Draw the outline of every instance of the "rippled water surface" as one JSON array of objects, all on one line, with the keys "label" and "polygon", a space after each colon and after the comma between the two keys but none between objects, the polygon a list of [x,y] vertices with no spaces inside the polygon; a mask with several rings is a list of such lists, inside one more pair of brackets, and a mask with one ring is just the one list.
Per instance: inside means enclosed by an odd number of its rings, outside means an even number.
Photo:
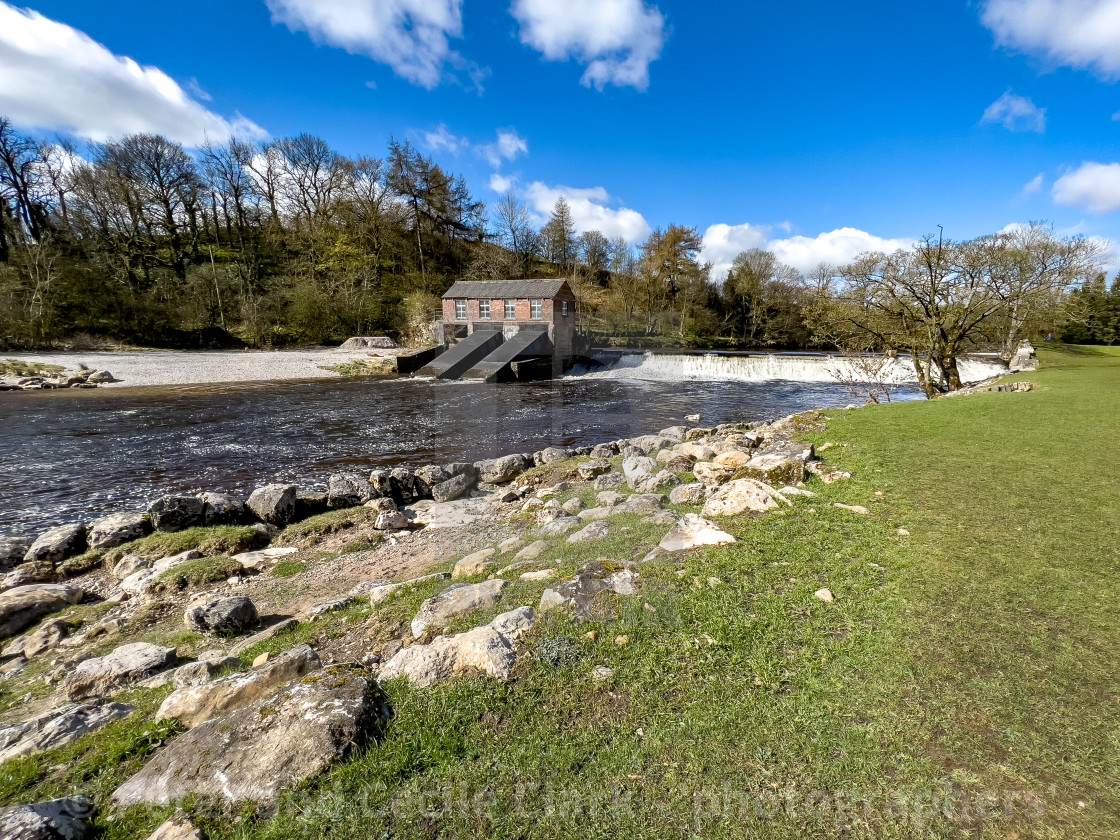
[{"label": "rippled water surface", "polygon": [[701,413],[704,424],[772,418],[813,407],[847,405],[853,398],[839,385],[783,382],[650,381],[572,377],[551,383],[495,385],[376,379],[84,391],[0,393],[0,535],[32,534],[60,522],[87,519],[91,514],[141,508],[160,493],[222,489],[246,494],[256,485],[278,480],[321,489],[328,474],[343,468],[440,463],[535,450],[550,445],[593,443],[652,432],[682,422],[686,414]]}]

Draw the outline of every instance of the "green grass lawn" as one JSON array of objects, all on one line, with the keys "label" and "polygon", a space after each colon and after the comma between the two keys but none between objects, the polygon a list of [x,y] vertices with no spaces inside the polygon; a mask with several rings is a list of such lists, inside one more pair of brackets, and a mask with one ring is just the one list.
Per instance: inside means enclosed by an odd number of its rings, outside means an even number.
[{"label": "green grass lawn", "polygon": [[[215,840],[314,838],[820,837],[939,838],[1116,837],[1120,832],[1119,602],[1117,528],[1120,492],[1112,473],[1120,448],[1120,351],[1072,349],[1046,352],[1035,393],[981,395],[836,413],[815,441],[836,443],[826,457],[855,476],[834,485],[809,484],[817,496],[763,517],[725,522],[739,542],[642,564],[641,596],[618,599],[585,625],[548,613],[528,642],[537,655],[523,661],[510,682],[468,678],[421,691],[396,681],[385,685],[395,712],[380,741],[363,745],[317,781],[286,795],[275,815],[223,815],[195,802],[192,813]],[[641,558],[665,529],[618,516],[610,538],[576,547],[559,542],[539,563],[568,576],[588,560]],[[20,801],[62,788],[47,756],[0,770],[0,801]],[[111,822],[98,820],[106,838],[144,838],[166,813],[135,810]],[[378,607],[374,618],[406,621],[441,584],[429,584]],[[545,582],[512,584],[500,607],[451,628],[458,630],[522,603],[536,605]],[[97,732],[67,749],[61,760],[77,761],[84,742],[95,756],[113,753]],[[366,604],[329,619],[339,631],[371,617]],[[79,784],[101,796],[123,773],[107,767],[104,780]],[[294,645],[320,625],[309,625],[265,645]],[[834,502],[867,506],[870,517],[831,507]],[[837,596],[831,605],[813,597],[824,586]],[[134,739],[143,722],[120,728]]]}]

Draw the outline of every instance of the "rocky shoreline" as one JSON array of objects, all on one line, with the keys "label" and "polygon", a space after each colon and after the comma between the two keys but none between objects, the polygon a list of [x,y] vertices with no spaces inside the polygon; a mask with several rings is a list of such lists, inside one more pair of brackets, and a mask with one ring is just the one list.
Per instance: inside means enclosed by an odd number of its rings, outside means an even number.
[{"label": "rocky shoreline", "polygon": [[8,375],[0,376],[0,391],[65,389],[66,388],[95,388],[100,385],[113,383],[118,381],[108,370],[97,370],[87,367],[81,367],[71,372],[63,370],[56,372],[28,375]]},{"label": "rocky shoreline", "polygon": [[[112,514],[88,523],[57,525],[30,541],[0,540],[0,635],[5,641],[0,683],[25,679],[49,658],[41,683],[50,694],[29,693],[17,719],[0,726],[0,761],[59,748],[139,711],[121,696],[138,689],[169,691],[153,717],[181,728],[141,768],[114,791],[111,806],[167,805],[191,794],[231,806],[246,802],[268,809],[282,791],[322,773],[390,720],[381,681],[404,678],[419,689],[467,674],[507,680],[528,652],[525,642],[544,613],[566,611],[577,624],[601,608],[604,599],[637,595],[645,565],[693,549],[736,542],[718,521],[765,514],[813,496],[805,481],[833,483],[849,476],[825,464],[798,436],[823,427],[818,412],[767,423],[672,427],[653,434],[576,448],[554,447],[475,462],[331,475],[326,493],[309,492],[289,483],[260,486],[246,499],[222,493],[162,496],[141,512]],[[0,835],[34,824],[56,832],[32,836],[87,836],[97,803],[77,798],[0,808]],[[594,559],[560,580],[550,551],[590,549],[634,527],[631,521],[655,534],[633,559]],[[187,629],[201,640],[192,650],[136,639],[153,614]],[[234,541],[170,553],[175,535],[212,533]],[[358,551],[327,528],[347,517],[368,540]],[[403,624],[377,618],[379,611],[425,596]],[[279,591],[275,583],[284,565],[302,566],[298,591]],[[534,601],[515,606],[502,600],[518,586],[536,586]],[[349,628],[347,613],[359,607],[373,613],[365,624]],[[325,550],[340,553],[323,568],[306,559]],[[96,617],[75,623],[65,616],[88,605]],[[503,609],[488,621],[472,625],[471,617]],[[300,636],[308,628],[334,626],[316,637]]]}]

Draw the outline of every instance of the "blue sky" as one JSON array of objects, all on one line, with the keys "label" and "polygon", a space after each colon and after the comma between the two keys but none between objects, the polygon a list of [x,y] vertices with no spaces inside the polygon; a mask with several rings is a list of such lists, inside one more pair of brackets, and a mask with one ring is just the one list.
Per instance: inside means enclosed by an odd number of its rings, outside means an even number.
[{"label": "blue sky", "polygon": [[569,196],[579,226],[640,240],[654,227],[682,222],[705,233],[705,256],[720,270],[743,247],[767,247],[804,270],[821,260],[840,261],[868,247],[894,247],[943,226],[948,237],[971,237],[1030,220],[1051,220],[1060,231],[1120,241],[1120,0],[1004,0],[874,3],[651,2],[624,0],[205,0],[182,4],[105,0],[39,0],[28,8],[0,3],[0,111],[28,129],[98,138],[135,130],[159,130],[190,145],[232,131],[262,139],[307,131],[322,136],[343,153],[383,155],[390,136],[410,140],[454,171],[464,173],[477,196],[491,202],[507,186],[542,215],[561,192]]}]

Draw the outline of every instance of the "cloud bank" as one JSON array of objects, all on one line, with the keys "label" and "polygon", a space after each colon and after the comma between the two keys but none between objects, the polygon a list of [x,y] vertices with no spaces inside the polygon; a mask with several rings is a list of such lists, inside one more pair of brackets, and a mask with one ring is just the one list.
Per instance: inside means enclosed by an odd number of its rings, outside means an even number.
[{"label": "cloud bank", "polygon": [[1052,196],[1056,204],[1083,208],[1099,215],[1103,215],[1120,210],[1120,163],[1103,164],[1094,162],[1084,162],[1076,169],[1061,176],[1052,187]]},{"label": "cloud bank", "polygon": [[985,0],[981,13],[981,22],[995,34],[997,44],[1040,58],[1052,65],[1085,69],[1109,81],[1120,78],[1120,0]]},{"label": "cloud bank", "polygon": [[538,181],[530,184],[525,191],[525,197],[536,224],[544,224],[559,197],[563,195],[570,208],[572,218],[577,234],[596,229],[609,238],[620,236],[633,243],[639,243],[648,237],[652,229],[641,213],[625,207],[611,207],[618,202],[603,187],[575,188],[564,186],[550,186]]},{"label": "cloud bank", "polygon": [[82,32],[35,12],[0,3],[0,111],[23,127],[63,132],[98,141],[133,133],[158,133],[189,146],[198,146],[208,137],[218,140],[234,134],[251,138],[265,137],[266,131],[241,115],[226,119],[198,102],[199,92],[193,97],[163,71],[115,54]]}]

